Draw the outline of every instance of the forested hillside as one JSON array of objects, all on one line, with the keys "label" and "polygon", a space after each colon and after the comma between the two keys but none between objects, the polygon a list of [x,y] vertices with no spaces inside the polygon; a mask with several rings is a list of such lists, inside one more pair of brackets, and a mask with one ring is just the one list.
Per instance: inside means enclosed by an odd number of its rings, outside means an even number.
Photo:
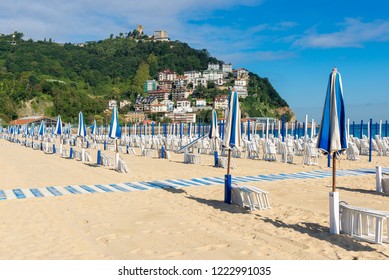
[{"label": "forested hillside", "polygon": [[[137,95],[144,95],[143,83],[149,79],[157,79],[159,71],[168,68],[182,75],[184,71],[195,70],[206,70],[208,63],[223,63],[215,58],[210,56],[206,49],[196,50],[179,41],[167,42],[157,42],[120,36],[113,37],[97,42],[87,42],[81,45],[67,44],[58,44],[48,40],[41,41],[23,40],[23,33],[15,33],[15,44],[9,43],[13,40],[11,35],[0,36],[0,116],[4,123],[27,114],[35,113],[53,117],[60,114],[65,121],[76,120],[79,111],[83,111],[89,121],[97,116],[102,115],[107,106],[107,100],[112,99],[119,100],[128,99],[133,103]],[[277,116],[277,108],[288,106],[271,85],[268,79],[262,78],[250,72],[249,97],[242,101],[243,114],[254,116]],[[209,87],[199,94],[208,94],[212,96],[226,92],[213,87]]]}]

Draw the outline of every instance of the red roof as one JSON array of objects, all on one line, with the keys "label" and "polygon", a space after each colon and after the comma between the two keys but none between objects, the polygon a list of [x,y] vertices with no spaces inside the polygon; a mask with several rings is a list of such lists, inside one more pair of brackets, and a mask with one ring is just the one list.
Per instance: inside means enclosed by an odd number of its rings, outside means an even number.
[{"label": "red roof", "polygon": [[15,120],[10,121],[10,125],[22,125],[34,122],[39,121],[47,117],[41,116],[33,116],[31,117],[26,117]]}]

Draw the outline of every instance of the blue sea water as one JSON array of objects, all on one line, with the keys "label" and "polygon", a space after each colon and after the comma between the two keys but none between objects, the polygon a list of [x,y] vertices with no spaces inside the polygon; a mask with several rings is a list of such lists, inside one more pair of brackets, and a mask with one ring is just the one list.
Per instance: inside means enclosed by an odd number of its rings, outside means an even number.
[{"label": "blue sea water", "polygon": [[[150,125],[149,125],[146,132],[146,126],[138,124],[136,134],[140,135],[153,134],[158,134],[158,129],[161,134],[169,134],[173,131],[175,135],[179,136],[188,135],[188,128],[190,127],[186,124],[160,124],[160,129],[156,124],[152,130]],[[369,131],[368,124],[362,123],[350,122],[349,129],[349,134],[360,139],[364,135],[368,137]],[[198,123],[194,124],[190,124],[192,135],[203,135],[208,133],[211,125],[202,123],[200,125]],[[288,132],[287,134],[300,138],[304,136],[304,123],[299,123],[296,128],[292,131],[289,124]],[[386,121],[382,123],[381,130],[381,137],[389,137],[389,125]],[[371,134],[373,137],[380,134],[380,130],[379,123],[373,123],[371,126]],[[268,132],[278,138],[278,128],[271,124]],[[257,126],[255,133],[262,137],[264,136],[262,126]],[[127,125],[127,134],[134,134],[133,125]],[[310,138],[311,132],[311,128],[307,127],[307,134]],[[242,133],[246,134],[246,126],[242,125]],[[320,129],[317,126],[314,134],[317,135]],[[222,130],[222,125],[219,123],[219,134]],[[251,125],[249,134],[252,135],[253,131]]]}]

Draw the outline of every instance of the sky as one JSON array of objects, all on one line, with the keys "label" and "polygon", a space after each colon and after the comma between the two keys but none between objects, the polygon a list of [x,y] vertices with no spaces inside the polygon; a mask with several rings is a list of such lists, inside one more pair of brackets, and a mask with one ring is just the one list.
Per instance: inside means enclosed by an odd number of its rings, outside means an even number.
[{"label": "sky", "polygon": [[389,1],[385,0],[354,1],[338,0],[197,0],[145,0],[141,1],[125,0],[33,0],[0,0],[0,33],[10,34],[14,31],[22,32],[25,39],[42,40],[46,38],[61,43],[69,42],[74,43],[103,40],[110,36],[131,31],[139,24],[143,25],[145,34],[151,35],[157,30],[166,30],[171,40],[181,41],[196,49],[207,49],[210,55],[227,63],[231,63],[234,69],[242,67],[262,77],[268,78],[281,97],[285,99],[300,121],[304,121],[307,114],[310,119],[320,122],[329,75],[335,66],[342,77],[344,98],[346,109],[346,117],[355,122],[367,121],[371,118],[375,122],[389,119],[389,7]]}]

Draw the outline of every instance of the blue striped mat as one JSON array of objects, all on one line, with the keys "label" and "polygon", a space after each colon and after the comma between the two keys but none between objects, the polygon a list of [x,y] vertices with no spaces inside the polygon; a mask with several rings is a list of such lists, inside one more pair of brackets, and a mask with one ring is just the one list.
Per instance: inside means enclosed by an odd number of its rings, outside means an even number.
[{"label": "blue striped mat", "polygon": [[[0,200],[18,199],[61,196],[71,194],[84,194],[99,193],[122,192],[143,191],[153,189],[166,189],[193,186],[207,186],[224,183],[224,176],[222,177],[210,177],[186,179],[175,179],[133,182],[118,183],[116,184],[79,185],[60,187],[53,186],[38,188],[22,189],[18,188],[10,190],[0,190]],[[232,176],[232,183],[253,182],[260,181],[264,182],[269,181],[276,181],[292,179],[314,179],[327,178],[332,176],[332,171],[316,170],[315,171],[303,172],[290,174],[286,173],[262,175]],[[337,170],[337,176],[358,176],[375,174],[375,169],[356,169],[352,170]],[[382,172],[389,173],[389,168],[382,168]]]}]

